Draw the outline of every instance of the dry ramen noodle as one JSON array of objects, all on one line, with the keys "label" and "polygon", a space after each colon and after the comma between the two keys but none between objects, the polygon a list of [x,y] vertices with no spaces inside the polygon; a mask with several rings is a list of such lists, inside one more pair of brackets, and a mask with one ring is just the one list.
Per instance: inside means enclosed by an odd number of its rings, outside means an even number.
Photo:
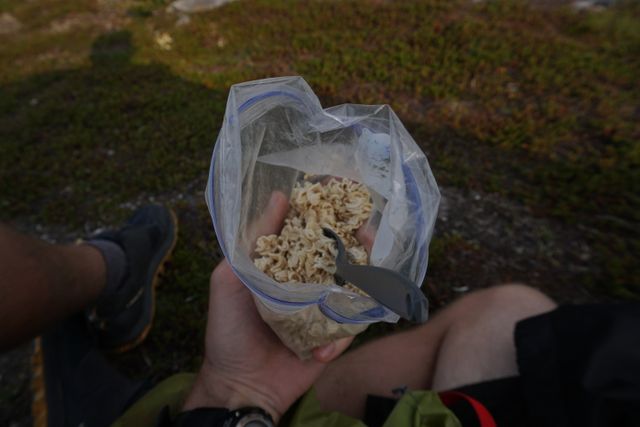
[{"label": "dry ramen noodle", "polygon": [[[340,236],[345,246],[350,262],[356,264],[368,264],[367,252],[355,237],[356,231],[368,218],[372,209],[370,194],[365,186],[347,179],[338,180],[332,178],[325,184],[306,181],[296,184],[293,189],[290,201],[290,209],[281,233],[258,238],[255,249],[257,256],[254,261],[255,266],[278,282],[316,283],[329,285],[334,284],[335,262],[337,251],[334,240],[324,236],[322,227],[330,228]],[[352,291],[363,293],[352,285],[346,284]]]}]

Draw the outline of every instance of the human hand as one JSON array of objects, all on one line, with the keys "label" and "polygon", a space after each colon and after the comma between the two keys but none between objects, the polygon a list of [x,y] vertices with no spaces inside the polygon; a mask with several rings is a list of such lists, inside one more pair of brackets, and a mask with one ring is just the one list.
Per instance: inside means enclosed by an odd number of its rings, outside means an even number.
[{"label": "human hand", "polygon": [[[209,309],[205,342],[205,359],[192,390],[184,405],[185,410],[201,407],[220,407],[235,409],[245,406],[257,406],[269,412],[276,422],[295,400],[301,396],[317,379],[327,363],[335,358],[349,346],[352,338],[345,338],[313,350],[313,359],[302,361],[283,344],[258,314],[251,294],[235,275],[225,259],[216,268],[211,275]],[[274,193],[263,216],[254,226],[253,234],[257,236],[278,233],[288,210],[288,199],[281,193]]]}]

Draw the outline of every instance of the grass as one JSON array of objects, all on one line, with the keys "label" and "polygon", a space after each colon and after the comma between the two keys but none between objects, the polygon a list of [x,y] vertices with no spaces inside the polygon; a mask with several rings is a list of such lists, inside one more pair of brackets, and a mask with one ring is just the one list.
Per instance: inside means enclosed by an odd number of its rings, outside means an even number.
[{"label": "grass", "polygon": [[[0,36],[0,220],[65,225],[80,231],[88,218],[100,224],[115,223],[131,210],[127,203],[155,197],[177,207],[186,223],[158,310],[160,327],[155,327],[144,352],[167,355],[151,362],[159,374],[198,364],[187,355],[202,342],[207,273],[219,257],[203,204],[183,200],[200,200],[211,152],[222,117],[230,84],[275,75],[303,75],[326,106],[345,102],[390,104],[426,151],[440,185],[497,193],[528,206],[539,216],[553,218],[583,230],[596,256],[586,278],[596,294],[637,299],[640,295],[639,239],[640,138],[640,5],[624,1],[605,11],[578,13],[568,9],[532,7],[523,2],[411,1],[320,1],[266,0],[238,1],[211,12],[193,15],[188,25],[176,26],[177,16],[165,11],[166,2],[155,0],[120,2],[113,11],[100,2],[49,0],[36,3],[1,0],[0,10],[14,14],[24,25],[18,33]],[[451,253],[477,250],[453,238],[436,239],[431,262],[437,271]],[[155,38],[164,32],[172,36],[171,50],[160,49]],[[129,365],[148,364],[139,351]]]}]

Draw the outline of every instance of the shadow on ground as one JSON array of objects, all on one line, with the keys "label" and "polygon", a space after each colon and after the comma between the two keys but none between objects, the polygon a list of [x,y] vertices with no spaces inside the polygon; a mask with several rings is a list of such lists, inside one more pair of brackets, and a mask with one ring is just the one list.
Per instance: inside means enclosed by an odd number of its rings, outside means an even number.
[{"label": "shadow on ground", "polygon": [[95,41],[91,55],[92,67],[41,74],[0,88],[0,141],[0,219],[6,220],[26,216],[51,223],[76,225],[85,218],[109,216],[114,209],[142,193],[155,194],[173,191],[201,176],[208,168],[211,150],[224,109],[224,95],[176,76],[165,66],[157,64],[140,65],[131,61],[134,51],[129,32],[122,31],[102,35]]}]

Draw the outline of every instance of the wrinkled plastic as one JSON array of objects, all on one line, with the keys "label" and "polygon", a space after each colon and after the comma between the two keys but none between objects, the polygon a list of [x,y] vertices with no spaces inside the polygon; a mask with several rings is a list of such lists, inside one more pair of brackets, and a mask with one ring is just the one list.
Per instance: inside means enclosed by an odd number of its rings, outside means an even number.
[{"label": "wrinkled plastic", "polygon": [[301,357],[307,357],[311,348],[360,331],[373,322],[397,322],[398,316],[371,298],[359,295],[337,285],[329,286],[311,283],[278,283],[256,268],[251,260],[251,247],[256,238],[250,226],[262,213],[272,192],[277,190],[289,194],[304,173],[348,178],[366,184],[375,204],[368,224],[377,231],[370,258],[370,264],[393,269],[408,277],[418,286],[422,284],[427,268],[428,248],[437,214],[440,194],[426,157],[389,106],[347,104],[324,109],[307,83],[300,77],[283,77],[248,82],[232,86],[227,103],[224,121],[214,149],[206,193],[206,199],[220,246],[236,274],[255,295],[260,313],[284,342]]}]

